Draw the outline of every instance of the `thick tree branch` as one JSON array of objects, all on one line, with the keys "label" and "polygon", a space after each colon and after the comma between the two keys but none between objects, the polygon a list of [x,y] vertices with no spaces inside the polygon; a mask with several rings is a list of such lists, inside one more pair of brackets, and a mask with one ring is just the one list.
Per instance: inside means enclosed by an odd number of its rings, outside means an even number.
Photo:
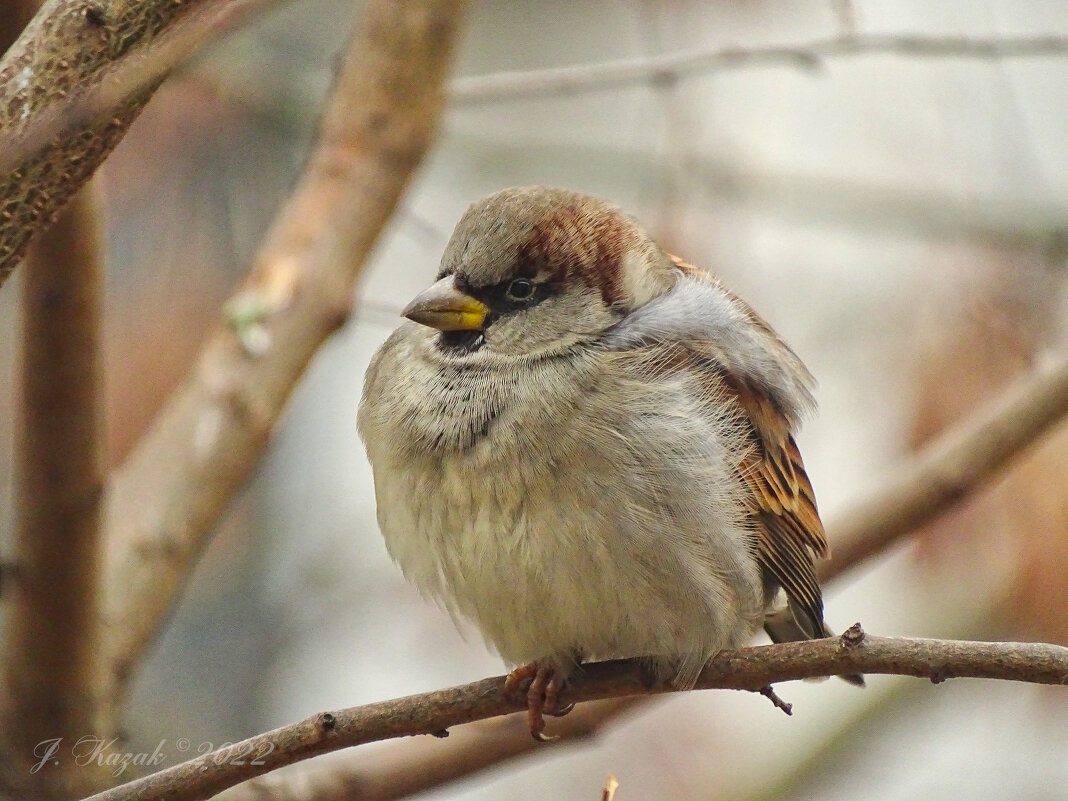
[{"label": "thick tree branch", "polygon": [[551,97],[610,90],[627,86],[671,83],[684,78],[736,69],[766,66],[786,66],[810,69],[820,68],[826,60],[835,58],[886,55],[914,58],[956,58],[989,59],[1062,56],[1068,55],[1068,37],[1055,36],[978,38],[921,36],[901,34],[878,34],[819,40],[801,44],[750,48],[729,47],[575,66],[459,78],[450,84],[450,97],[453,102],[467,105],[542,97]]},{"label": "thick tree branch", "polygon": [[154,425],[113,478],[106,511],[105,617],[111,686],[120,693],[126,677],[170,609],[216,519],[261,456],[290,392],[320,345],[349,317],[353,288],[369,252],[434,137],[443,103],[443,84],[466,5],[462,0],[426,0],[404,3],[374,0],[368,3],[342,61],[316,148],[303,176],[254,259],[249,277],[227,306],[228,322],[215,327],[191,374],[175,392]]},{"label": "thick tree branch", "polygon": [[84,184],[125,133],[165,74],[197,45],[266,0],[48,0],[0,62],[0,285],[12,270],[34,234],[48,226],[60,208]]},{"label": "thick tree branch", "polygon": [[[16,517],[13,578],[5,592],[6,629],[4,638],[0,703],[0,763],[5,771],[0,783],[11,789],[29,779],[35,745],[48,737],[76,735],[97,729],[98,712],[94,690],[100,551],[100,516],[104,469],[102,379],[100,364],[103,269],[95,197],[88,187],[63,212],[51,230],[27,254],[23,287],[23,326],[19,416],[16,444]],[[80,770],[67,758],[45,777],[48,787],[36,786],[36,796],[59,798],[90,790],[91,771]]]},{"label": "thick tree branch", "polygon": [[897,472],[878,484],[869,496],[857,501],[828,525],[834,549],[832,560],[822,565],[821,578],[828,579],[885,549],[887,545],[943,513],[981,486],[1019,454],[1068,416],[1068,359],[1061,355],[1040,360],[1031,373],[1018,381],[960,423],[947,430],[902,465]]},{"label": "thick tree branch", "polygon": [[[293,762],[360,744],[416,734],[441,734],[453,726],[516,711],[524,706],[524,699],[504,691],[504,677],[494,677],[459,687],[318,715],[249,739],[226,749],[184,763],[92,797],[94,801],[126,801],[134,799],[165,799],[175,801],[205,799],[237,783]],[[758,692],[768,685],[784,681],[853,672],[907,675],[939,681],[957,677],[991,678],[1057,685],[1068,685],[1068,648],[1038,643],[992,643],[871,637],[865,635],[857,624],[840,638],[757,647],[722,653],[708,663],[697,682],[697,689],[734,689]],[[639,660],[623,660],[588,665],[563,698],[567,702],[671,692],[670,686],[649,688]]]}]

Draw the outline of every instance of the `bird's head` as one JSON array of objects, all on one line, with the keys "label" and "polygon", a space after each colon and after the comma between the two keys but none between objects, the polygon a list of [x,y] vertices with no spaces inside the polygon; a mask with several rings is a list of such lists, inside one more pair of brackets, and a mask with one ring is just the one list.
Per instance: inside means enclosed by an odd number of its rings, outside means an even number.
[{"label": "bird's head", "polygon": [[562,189],[535,186],[505,189],[473,204],[460,219],[444,253],[436,283],[413,299],[403,312],[406,318],[438,330],[437,347],[457,355],[482,351],[513,357],[549,355],[597,338],[633,310],[670,289],[678,278],[673,263],[634,219],[603,200]]}]

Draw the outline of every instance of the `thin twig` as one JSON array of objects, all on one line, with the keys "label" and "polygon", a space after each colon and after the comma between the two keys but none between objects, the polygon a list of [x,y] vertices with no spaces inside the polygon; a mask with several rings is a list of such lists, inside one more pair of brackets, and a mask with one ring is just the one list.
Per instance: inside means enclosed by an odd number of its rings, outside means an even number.
[{"label": "thin twig", "polygon": [[1068,37],[1058,36],[977,38],[886,34],[823,39],[800,44],[749,48],[729,47],[575,66],[458,78],[450,86],[450,98],[454,103],[467,105],[604,91],[626,86],[664,84],[690,77],[737,69],[768,66],[785,66],[810,70],[822,67],[826,59],[882,55],[916,58],[954,58],[987,59],[1057,57],[1068,55]]},{"label": "thin twig", "polygon": [[855,502],[827,526],[834,545],[833,559],[821,566],[821,578],[828,580],[885,549],[887,545],[952,508],[1068,416],[1068,358],[1062,355],[1041,359],[1029,375],[1023,377],[971,415],[942,434],[907,461],[890,478],[878,482],[869,496]]},{"label": "thin twig", "polygon": [[[85,188],[63,212],[53,227],[27,254],[23,287],[23,322],[20,407],[16,441],[16,511],[14,572],[4,595],[6,616],[0,701],[0,765],[5,770],[0,782],[9,789],[30,780],[35,746],[47,738],[79,736],[96,729],[100,718],[95,691],[101,513],[104,469],[102,377],[101,370],[103,269],[96,200],[91,188]],[[68,755],[34,785],[34,795],[43,798],[69,797],[74,787],[88,793],[103,786],[93,772],[79,769]]]},{"label": "thin twig", "polygon": [[[165,798],[169,801],[189,801],[207,798],[228,787],[287,764],[348,747],[396,737],[437,733],[456,725],[516,711],[524,706],[526,699],[505,691],[505,677],[499,676],[450,689],[318,715],[263,734],[92,797],[92,801],[122,801]],[[698,679],[697,689],[736,689],[756,692],[775,682],[847,673],[894,674],[927,678],[937,683],[955,677],[989,678],[1057,685],[1068,685],[1068,648],[1040,643],[991,643],[875,637],[867,636],[848,646],[839,638],[757,647],[722,653],[708,663]],[[620,660],[586,666],[564,697],[565,702],[670,692],[672,687],[649,687],[641,660]]]},{"label": "thin twig", "polygon": [[614,801],[616,791],[619,787],[619,783],[615,776],[609,774],[606,779],[606,781],[602,791],[602,801]]},{"label": "thin twig", "polygon": [[770,700],[774,706],[782,711],[789,716],[793,715],[792,704],[785,702],[782,698],[778,696],[771,684],[759,689],[759,693]]},{"label": "thin twig", "polygon": [[301,180],[256,254],[248,279],[227,305],[228,322],[215,326],[190,375],[173,394],[154,425],[113,478],[106,513],[105,617],[111,687],[120,695],[131,670],[170,609],[216,519],[261,456],[292,389],[321,344],[349,317],[355,282],[372,247],[434,137],[443,103],[443,83],[466,4],[463,0],[427,0],[405,3],[377,0],[367,3],[341,64],[317,145]]}]

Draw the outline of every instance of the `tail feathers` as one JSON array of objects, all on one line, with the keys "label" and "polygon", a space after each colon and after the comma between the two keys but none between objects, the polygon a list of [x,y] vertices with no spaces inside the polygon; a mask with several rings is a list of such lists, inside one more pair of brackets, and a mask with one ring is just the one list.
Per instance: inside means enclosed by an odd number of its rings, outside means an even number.
[{"label": "tail feathers", "polygon": [[[813,621],[799,609],[794,608],[794,604],[791,602],[786,606],[765,616],[764,629],[774,643],[799,641],[838,636],[821,620],[818,635],[813,627]],[[865,681],[862,674],[845,674],[838,677],[856,687],[865,687]]]}]

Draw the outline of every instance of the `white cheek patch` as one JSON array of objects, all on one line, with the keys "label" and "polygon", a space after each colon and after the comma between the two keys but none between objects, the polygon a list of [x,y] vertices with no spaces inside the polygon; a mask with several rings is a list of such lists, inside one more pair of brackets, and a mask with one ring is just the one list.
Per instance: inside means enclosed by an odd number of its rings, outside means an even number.
[{"label": "white cheek patch", "polygon": [[662,255],[654,248],[632,248],[624,255],[621,266],[622,270],[622,286],[625,295],[630,302],[631,308],[637,308],[668,291],[675,284],[675,273]]}]

